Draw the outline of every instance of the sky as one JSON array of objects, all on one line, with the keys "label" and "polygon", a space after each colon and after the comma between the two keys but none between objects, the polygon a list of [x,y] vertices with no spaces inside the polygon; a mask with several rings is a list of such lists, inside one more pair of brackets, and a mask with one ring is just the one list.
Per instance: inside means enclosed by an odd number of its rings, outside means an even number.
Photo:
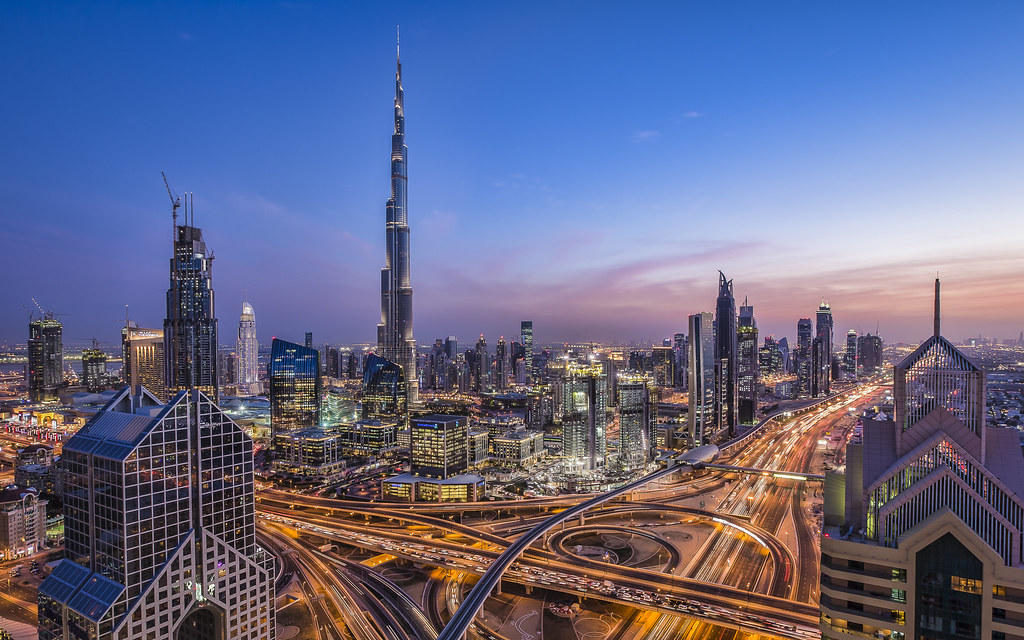
[{"label": "sky", "polygon": [[1024,328],[1024,259],[1022,255],[1024,188],[1024,2],[591,2],[445,2],[3,3],[0,7],[0,123],[0,239],[5,265],[0,340],[24,343],[32,299],[63,317],[65,341],[117,344],[126,312],[142,326],[162,326],[171,252],[170,202],[160,176],[163,169],[176,193],[194,193],[195,218],[215,256],[213,275],[221,344],[233,344],[243,298],[255,307],[258,337],[350,343],[375,340],[393,119],[396,24],[400,24],[406,112],[415,337],[421,345],[452,334],[464,342],[518,335],[519,320],[533,319],[536,341],[657,340],[685,330],[687,314],[714,310],[719,269],[733,280],[736,296],[753,304],[762,335],[794,336],[797,319],[812,316],[823,298],[833,306],[836,333],[879,331],[888,342],[917,341],[931,333],[932,282],[937,272],[943,281],[943,333],[953,339],[974,335],[1016,337]]}]

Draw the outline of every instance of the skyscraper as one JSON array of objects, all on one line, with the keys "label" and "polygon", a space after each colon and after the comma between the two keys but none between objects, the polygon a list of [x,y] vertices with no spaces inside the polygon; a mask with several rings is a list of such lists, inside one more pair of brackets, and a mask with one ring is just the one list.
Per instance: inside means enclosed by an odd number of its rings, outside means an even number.
[{"label": "skyscraper", "polygon": [[812,372],[813,368],[811,359],[812,341],[812,324],[810,318],[802,318],[798,321],[797,330],[797,346],[794,359],[798,385],[798,396],[806,397],[811,395],[812,381]]},{"label": "skyscraper", "polygon": [[873,374],[878,372],[883,367],[883,342],[879,335],[866,334],[868,335],[858,337],[858,368],[865,374]]},{"label": "skyscraper", "polygon": [[533,321],[521,321],[521,343],[525,351],[525,363],[528,382],[533,382],[535,377],[533,358]]},{"label": "skyscraper", "polygon": [[250,303],[246,301],[243,302],[236,344],[236,351],[238,366],[237,384],[239,389],[239,393],[243,395],[256,395],[260,394],[258,370],[258,341],[256,335],[254,310]]},{"label": "skyscraper", "polygon": [[125,371],[125,382],[133,388],[139,385],[145,386],[159,401],[164,402],[168,399],[165,384],[165,350],[164,332],[159,329],[140,328],[131,323],[125,330],[125,361],[123,367]]},{"label": "skyscraper", "polygon": [[511,363],[510,354],[507,343],[502,335],[496,344],[494,379],[494,386],[496,390],[503,391],[507,389]]},{"label": "skyscraper", "polygon": [[672,346],[657,346],[652,348],[652,368],[654,375],[654,381],[657,386],[662,387],[673,387],[675,384],[675,354]]},{"label": "skyscraper", "polygon": [[476,366],[475,377],[476,383],[475,390],[480,391],[486,390],[490,385],[490,366],[490,359],[486,341],[482,333],[476,345],[474,362]]},{"label": "skyscraper", "polygon": [[363,418],[398,418],[405,414],[407,397],[405,389],[406,383],[401,366],[371,353],[366,361],[364,368],[361,401]]},{"label": "skyscraper", "polygon": [[687,334],[680,332],[673,335],[673,347],[675,358],[675,386],[681,389],[685,389],[687,385]]},{"label": "skyscraper", "polygon": [[29,398],[31,402],[54,402],[58,400],[58,393],[63,381],[63,355],[62,324],[53,318],[53,313],[44,313],[43,317],[31,321],[29,325],[28,354],[28,380]]},{"label": "skyscraper", "polygon": [[730,437],[735,435],[735,428],[738,422],[738,400],[737,321],[736,307],[733,291],[733,284],[731,280],[727,280],[720,270],[719,293],[716,303],[715,324],[715,422],[717,431],[726,431]]},{"label": "skyscraper", "polygon": [[604,372],[600,365],[582,365],[567,363],[561,379],[561,412],[563,449],[562,453],[569,471],[594,471],[604,467],[606,460],[607,388]]},{"label": "skyscraper", "polygon": [[188,205],[186,205],[185,224],[174,226],[173,256],[170,261],[170,285],[166,298],[166,317],[164,323],[165,357],[165,376],[167,392],[171,395],[181,390],[199,388],[216,403],[218,396],[217,349],[217,325],[212,277],[213,254],[207,251],[201,229],[187,224],[191,219]]},{"label": "skyscraper", "polygon": [[657,389],[648,376],[627,375],[620,380],[618,386],[618,401],[620,416],[619,436],[620,440],[620,464],[626,469],[638,469],[644,467],[652,458],[656,450],[657,406]]},{"label": "skyscraper", "polygon": [[277,436],[296,429],[319,426],[322,397],[322,380],[320,370],[319,350],[275,338],[272,342],[271,359],[268,365],[268,382],[271,410],[271,423],[272,441],[276,444]]},{"label": "skyscraper", "polygon": [[418,402],[418,378],[416,345],[413,337],[412,294],[410,271],[410,238],[407,214],[407,149],[405,141],[404,97],[402,85],[402,69],[399,56],[397,63],[394,109],[394,129],[391,148],[391,194],[386,204],[386,263],[381,272],[381,320],[378,326],[378,355],[402,367],[407,404]]},{"label": "skyscraper", "polygon": [[442,479],[447,479],[468,471],[468,418],[464,416],[444,415],[431,415],[410,421],[410,469],[413,474]]},{"label": "skyscraper", "polygon": [[101,391],[105,384],[107,375],[106,368],[107,354],[102,350],[98,348],[94,339],[92,347],[83,351],[82,356],[82,365],[83,373],[81,383],[91,392]]},{"label": "skyscraper", "polygon": [[856,330],[850,329],[847,335],[843,361],[844,367],[847,372],[847,376],[851,378],[855,378],[857,374],[857,335]]},{"label": "skyscraper", "polygon": [[816,315],[816,326],[815,337],[820,340],[820,347],[814,364],[817,383],[817,391],[812,395],[828,395],[831,389],[833,345],[833,326],[834,322],[830,306],[824,299],[820,305]]},{"label": "skyscraper", "polygon": [[82,638],[133,640],[166,639],[271,640],[275,637],[274,558],[256,544],[252,440],[201,391],[180,392],[165,406],[146,391],[124,388],[63,446],[65,554],[38,590],[39,640]]},{"label": "skyscraper", "polygon": [[1024,588],[1024,464],[1017,430],[986,426],[986,372],[940,335],[937,303],[934,334],[894,368],[894,415],[862,420],[862,437],[847,445],[845,473],[828,473],[825,488],[825,526],[821,548],[821,637],[830,639],[871,637],[919,639],[1020,638],[1021,598]]},{"label": "skyscraper", "polygon": [[689,316],[688,361],[688,395],[689,399],[688,430],[694,445],[706,444],[714,432],[715,380],[714,323],[713,314],[705,312]]},{"label": "skyscraper", "polygon": [[738,363],[737,379],[738,383],[738,415],[740,424],[751,425],[756,423],[756,414],[759,380],[758,330],[752,306],[747,306],[746,301],[740,308],[737,339]]}]

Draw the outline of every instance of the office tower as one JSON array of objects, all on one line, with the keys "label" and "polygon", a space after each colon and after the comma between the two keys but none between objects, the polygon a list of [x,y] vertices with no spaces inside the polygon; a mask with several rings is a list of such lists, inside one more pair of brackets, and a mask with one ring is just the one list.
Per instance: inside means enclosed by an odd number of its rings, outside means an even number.
[{"label": "office tower", "polygon": [[715,412],[714,417],[717,431],[726,431],[730,437],[735,435],[735,428],[738,421],[738,393],[737,328],[736,307],[733,292],[733,284],[731,280],[727,280],[720,270],[719,293],[716,303],[715,322]]},{"label": "office tower", "polygon": [[594,471],[604,467],[606,459],[607,391],[605,375],[600,366],[571,363],[567,362],[560,381],[560,413],[562,425],[563,455],[567,470],[577,472]]},{"label": "office tower", "polygon": [[536,376],[536,372],[534,367],[533,348],[533,321],[521,321],[521,342],[525,351],[525,357],[528,382],[533,382]]},{"label": "office tower", "polygon": [[82,384],[91,392],[97,392],[102,390],[106,384],[107,373],[106,369],[107,355],[104,351],[98,348],[95,339],[93,342],[92,347],[83,351],[82,356],[82,367],[83,371]]},{"label": "office tower", "polygon": [[63,383],[63,357],[62,324],[53,318],[53,314],[47,312],[40,318],[31,320],[29,325],[28,354],[28,382],[29,398],[32,403],[54,402],[58,400],[59,390]]},{"label": "office tower", "polygon": [[216,403],[218,398],[217,349],[217,325],[212,277],[213,254],[207,251],[201,229],[190,225],[190,207],[186,204],[185,224],[177,225],[175,208],[173,255],[170,261],[170,285],[166,297],[166,317],[164,323],[165,357],[165,377],[167,392],[172,395],[181,390],[199,388]]},{"label": "office tower", "polygon": [[407,404],[406,383],[403,370],[399,365],[374,354],[370,354],[364,366],[361,403],[362,401],[362,418],[389,418],[396,419],[405,415]]},{"label": "office tower", "polygon": [[790,349],[788,343],[788,339],[784,336],[777,341],[778,347],[782,360],[782,366],[781,373],[791,373],[793,369],[792,365]]},{"label": "office tower", "polygon": [[238,331],[236,346],[237,365],[238,369],[237,376],[238,393],[242,395],[251,396],[260,394],[258,370],[258,341],[256,336],[255,317],[252,305],[247,302],[243,302]]},{"label": "office tower", "polygon": [[816,314],[816,328],[815,337],[820,340],[820,344],[817,359],[813,358],[817,379],[817,393],[811,392],[814,396],[830,394],[831,389],[833,346],[833,318],[829,304],[823,300]]},{"label": "office tower", "polygon": [[475,391],[484,391],[490,386],[489,369],[490,359],[485,338],[482,333],[475,347],[475,357],[474,362],[476,367],[475,376],[476,383],[474,387]]},{"label": "office tower", "polygon": [[675,355],[671,346],[657,346],[652,348],[652,368],[654,375],[654,381],[657,386],[662,387],[670,387],[674,386],[675,376]]},{"label": "office tower", "polygon": [[199,390],[180,392],[165,406],[145,390],[124,388],[63,446],[65,553],[39,590],[39,640],[82,638],[133,640],[165,639],[270,640],[275,637],[274,558],[256,544],[252,440]]},{"label": "office tower", "polygon": [[220,388],[233,387],[237,384],[238,366],[237,354],[234,350],[220,349],[218,352],[218,372],[219,378],[218,383]]},{"label": "office tower", "polygon": [[125,382],[133,388],[139,385],[143,386],[162,402],[167,400],[166,389],[164,385],[166,368],[165,363],[165,347],[164,332],[159,329],[149,329],[132,326],[126,328],[126,357],[124,367],[127,372]]},{"label": "office tower", "polygon": [[843,361],[844,367],[847,372],[847,376],[851,378],[855,378],[857,373],[857,335],[856,330],[850,329],[847,335]]},{"label": "office tower", "polygon": [[440,415],[432,415],[410,421],[411,463],[411,473],[418,475],[441,479],[447,479],[467,472],[469,467],[468,448],[468,418],[464,416]]},{"label": "office tower", "polygon": [[508,347],[503,336],[501,336],[496,344],[494,379],[494,388],[499,391],[507,390],[510,365],[510,355]]},{"label": "office tower", "polygon": [[618,389],[618,380],[617,365],[615,361],[608,357],[604,357],[600,362],[606,380],[607,390],[607,397],[617,404],[619,398]]},{"label": "office tower", "polygon": [[299,429],[319,426],[321,417],[322,387],[319,351],[308,346],[297,344],[274,338],[272,342],[271,357],[268,367],[268,384],[271,413],[271,437],[276,446],[278,436]]},{"label": "office tower", "polygon": [[811,395],[812,379],[812,372],[813,368],[811,359],[812,341],[812,324],[810,318],[803,318],[798,321],[797,330],[797,347],[795,355],[795,367],[797,376],[798,396],[806,397]]},{"label": "office tower", "polygon": [[707,311],[689,316],[688,359],[688,396],[689,400],[688,429],[692,441],[695,446],[708,443],[715,434],[714,418],[715,390],[714,316]]},{"label": "office tower", "polygon": [[[122,345],[122,359],[121,376],[122,380],[125,384],[129,384],[130,369],[129,364],[129,339],[128,341],[129,330],[138,326],[135,322],[131,321],[126,318],[126,325],[121,329]],[[163,376],[163,372],[161,369],[161,376]]]},{"label": "office tower", "polygon": [[344,377],[345,369],[344,364],[345,354],[338,348],[332,345],[325,345],[325,367],[327,377],[337,379]]},{"label": "office tower", "polygon": [[687,383],[687,333],[675,333],[673,337],[673,348],[675,359],[675,387],[685,390]]},{"label": "office tower", "polygon": [[848,444],[845,474],[831,473],[826,478],[821,581],[821,637],[830,639],[871,637],[931,639],[1021,637],[1024,541],[1024,464],[1017,430],[986,426],[986,372],[939,334],[937,280],[934,334],[894,368],[894,415],[862,420],[863,437]]},{"label": "office tower", "polygon": [[628,375],[618,382],[618,403],[620,415],[619,435],[620,439],[620,463],[623,468],[631,470],[643,468],[656,454],[657,403],[657,389],[650,378],[645,376]]},{"label": "office tower", "polygon": [[785,371],[783,363],[782,352],[773,336],[767,336],[764,340],[763,344],[759,350],[759,365],[760,371],[763,375],[772,377],[782,375]]},{"label": "office tower", "polygon": [[407,147],[405,143],[404,96],[402,84],[402,67],[398,57],[396,76],[396,93],[394,103],[394,129],[391,148],[391,192],[386,204],[386,260],[381,272],[381,320],[378,326],[378,352],[381,357],[402,367],[407,406],[418,401],[418,378],[415,341],[413,337],[412,292],[410,269],[410,237],[407,214]]},{"label": "office tower", "polygon": [[737,338],[738,368],[737,374],[738,396],[738,417],[740,424],[751,425],[756,423],[756,413],[758,393],[758,388],[760,383],[758,349],[758,330],[752,306],[748,306],[745,299],[744,305],[740,307]]},{"label": "office tower", "polygon": [[879,372],[883,365],[883,342],[879,335],[866,334],[868,335],[858,337],[858,367],[864,374],[869,375]]}]

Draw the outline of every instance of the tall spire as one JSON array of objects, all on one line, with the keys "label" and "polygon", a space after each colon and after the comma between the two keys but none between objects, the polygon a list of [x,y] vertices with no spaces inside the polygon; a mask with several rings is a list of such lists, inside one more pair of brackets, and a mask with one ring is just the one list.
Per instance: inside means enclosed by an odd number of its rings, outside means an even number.
[{"label": "tall spire", "polygon": [[934,302],[934,314],[933,318],[934,326],[934,336],[940,336],[940,282],[937,274],[935,281]]}]

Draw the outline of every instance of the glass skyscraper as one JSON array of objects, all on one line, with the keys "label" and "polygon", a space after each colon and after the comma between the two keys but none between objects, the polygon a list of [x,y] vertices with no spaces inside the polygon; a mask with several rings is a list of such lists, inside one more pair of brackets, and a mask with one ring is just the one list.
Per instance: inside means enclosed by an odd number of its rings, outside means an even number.
[{"label": "glass skyscraper", "polygon": [[715,322],[715,417],[716,429],[720,432],[727,432],[730,437],[735,435],[735,428],[738,422],[738,406],[737,315],[732,281],[727,279],[720,270],[719,293],[716,303]]},{"label": "glass skyscraper", "polygon": [[364,368],[362,391],[362,418],[395,418],[405,414],[407,397],[405,390],[406,381],[401,367],[395,363],[371,353],[367,358]]},{"label": "glass skyscraper", "polygon": [[649,462],[656,450],[657,406],[657,390],[651,379],[645,376],[627,375],[620,380],[618,386],[618,402],[620,414],[620,425],[619,429],[620,445],[619,461],[623,468],[632,470],[641,468]]},{"label": "glass skyscraper", "polygon": [[521,340],[525,353],[525,363],[528,382],[533,382],[536,376],[535,375],[533,359],[533,321],[521,321]]},{"label": "glass skyscraper", "polygon": [[608,390],[604,372],[600,365],[579,365],[568,362],[561,380],[561,413],[563,449],[562,453],[568,471],[591,471],[605,468],[606,459],[607,395]]},{"label": "glass skyscraper", "polygon": [[756,414],[759,378],[758,329],[752,306],[747,305],[746,301],[740,308],[737,342],[738,358],[738,373],[737,377],[738,387],[738,414],[740,424],[751,425],[756,423]]},{"label": "glass skyscraper", "polygon": [[258,379],[258,341],[256,337],[254,309],[248,301],[243,302],[236,344],[236,352],[238,367],[238,374],[236,382],[240,395],[258,395],[260,391]]},{"label": "glass skyscraper", "polygon": [[28,378],[29,398],[31,402],[54,402],[58,400],[59,390],[63,382],[63,353],[62,324],[53,318],[52,314],[47,313],[41,318],[33,320],[29,323],[28,356]]},{"label": "glass skyscraper", "polygon": [[[212,253],[208,252],[201,229],[186,224],[174,226],[175,236],[173,246],[174,254],[170,261],[170,285],[166,297],[166,317],[164,323],[165,357],[165,376],[167,391],[171,395],[181,390],[197,388],[216,401],[218,397],[217,346],[217,325],[212,278]],[[190,220],[189,213],[185,214],[186,221]]]},{"label": "glass skyscraper", "polygon": [[274,338],[272,344],[271,359],[268,365],[268,381],[271,410],[271,428],[273,442],[285,432],[319,425],[322,396],[322,382],[320,367],[319,351],[313,348]]},{"label": "glass skyscraper", "polygon": [[391,194],[386,204],[386,263],[381,272],[381,320],[378,326],[378,348],[380,356],[400,366],[405,380],[404,389],[407,401],[403,405],[416,403],[418,399],[418,378],[416,345],[413,337],[412,294],[410,271],[410,237],[407,213],[407,147],[405,142],[404,95],[402,85],[402,69],[399,56],[397,63],[394,109],[394,129],[391,148]]},{"label": "glass skyscraper", "polygon": [[709,311],[689,316],[688,361],[688,391],[689,403],[688,426],[689,434],[695,446],[707,443],[714,434],[715,377],[714,328],[714,317]]}]

